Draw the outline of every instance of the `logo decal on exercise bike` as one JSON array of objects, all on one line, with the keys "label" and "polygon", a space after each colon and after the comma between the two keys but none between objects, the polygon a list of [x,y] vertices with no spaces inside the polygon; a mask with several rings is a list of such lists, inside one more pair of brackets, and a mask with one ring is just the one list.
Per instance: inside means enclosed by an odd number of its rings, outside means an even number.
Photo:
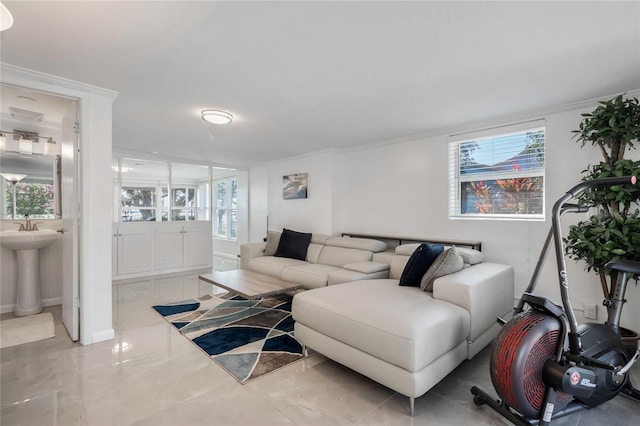
[{"label": "logo decal on exercise bike", "polygon": [[567,276],[567,272],[564,270],[562,270],[561,272],[560,270],[561,284],[564,288],[568,288]]},{"label": "logo decal on exercise bike", "polygon": [[573,372],[570,377],[570,381],[573,386],[577,385],[579,383],[580,379],[581,376],[580,376],[579,372]]}]

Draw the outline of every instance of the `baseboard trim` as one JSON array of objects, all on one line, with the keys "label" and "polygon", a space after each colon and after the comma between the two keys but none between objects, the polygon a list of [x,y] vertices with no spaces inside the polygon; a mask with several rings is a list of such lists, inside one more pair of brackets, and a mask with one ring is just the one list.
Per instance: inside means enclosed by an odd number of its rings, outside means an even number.
[{"label": "baseboard trim", "polygon": [[[114,339],[115,335],[114,329],[110,327],[110,329],[100,331],[92,334],[92,340],[89,344],[97,343],[100,342]],[[85,344],[84,342],[83,345]]]}]

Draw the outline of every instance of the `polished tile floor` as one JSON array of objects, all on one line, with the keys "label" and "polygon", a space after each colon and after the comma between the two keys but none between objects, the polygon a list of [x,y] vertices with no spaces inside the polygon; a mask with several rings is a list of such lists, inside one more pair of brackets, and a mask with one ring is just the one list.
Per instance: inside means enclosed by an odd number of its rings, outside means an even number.
[{"label": "polished tile floor", "polygon": [[[197,275],[187,275],[113,283],[113,314],[116,339],[84,347],[70,341],[61,323],[60,306],[47,308],[56,318],[56,337],[0,350],[1,387],[0,425],[324,425],[499,425],[507,423],[487,407],[474,407],[469,389],[473,384],[492,391],[488,370],[489,353],[486,349],[472,360],[467,361],[426,394],[416,400],[416,416],[408,416],[408,399],[318,354],[242,386],[149,308],[152,304],[179,300],[212,292],[211,287],[197,281]],[[560,425],[637,425],[640,417],[640,404],[622,396],[595,409],[559,419],[552,424]],[[218,259],[215,267],[219,270],[236,268],[236,263]],[[640,364],[633,371],[635,384],[640,384]],[[3,320],[12,314],[3,314]]]}]

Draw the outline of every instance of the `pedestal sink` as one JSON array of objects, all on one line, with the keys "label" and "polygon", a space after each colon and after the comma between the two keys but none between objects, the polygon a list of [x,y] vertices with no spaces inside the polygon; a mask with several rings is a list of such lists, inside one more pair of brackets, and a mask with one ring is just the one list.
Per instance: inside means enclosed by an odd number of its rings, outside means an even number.
[{"label": "pedestal sink", "polygon": [[48,246],[61,236],[54,230],[43,229],[35,231],[18,231],[12,230],[0,232],[0,245],[16,251],[17,258],[18,278],[15,311],[15,316],[23,316],[35,314],[41,312],[43,308],[40,296],[39,273],[39,249]]}]

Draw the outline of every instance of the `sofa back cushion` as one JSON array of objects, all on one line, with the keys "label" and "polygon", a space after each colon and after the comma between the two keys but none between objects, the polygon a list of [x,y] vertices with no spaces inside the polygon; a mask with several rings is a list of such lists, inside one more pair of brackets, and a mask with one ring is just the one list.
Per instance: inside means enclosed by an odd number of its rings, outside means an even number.
[{"label": "sofa back cushion", "polygon": [[341,237],[332,237],[327,239],[325,243],[328,246],[348,248],[369,251],[373,253],[386,251],[387,247],[386,243],[378,240],[363,238]]},{"label": "sofa back cushion", "polygon": [[307,256],[306,260],[311,263],[317,264],[319,259],[320,254],[325,247],[325,245],[323,244],[314,243],[312,238],[312,242],[309,245],[309,246],[307,250]]},{"label": "sofa back cushion", "polygon": [[343,267],[345,264],[369,261],[372,259],[372,252],[363,250],[326,245],[322,250],[317,263],[339,267]]}]

